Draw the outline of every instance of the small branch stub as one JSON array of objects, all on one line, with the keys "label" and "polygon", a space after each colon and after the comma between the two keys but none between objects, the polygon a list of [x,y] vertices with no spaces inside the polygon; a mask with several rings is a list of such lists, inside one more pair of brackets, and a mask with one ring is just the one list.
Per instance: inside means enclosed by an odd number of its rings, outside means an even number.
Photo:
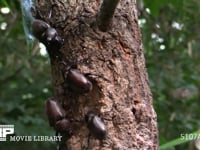
[{"label": "small branch stub", "polygon": [[116,8],[119,1],[120,0],[104,0],[101,6],[97,20],[98,22],[98,26],[100,30],[105,32],[106,31],[107,31],[110,24]]}]

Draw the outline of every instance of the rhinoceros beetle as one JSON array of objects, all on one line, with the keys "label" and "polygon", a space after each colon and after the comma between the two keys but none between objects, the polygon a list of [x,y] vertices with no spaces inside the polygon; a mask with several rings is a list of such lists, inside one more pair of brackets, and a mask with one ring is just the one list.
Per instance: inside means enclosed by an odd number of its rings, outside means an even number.
[{"label": "rhinoceros beetle", "polygon": [[[69,63],[69,65],[63,61],[59,64],[62,64],[64,67],[65,68],[61,68],[62,73],[64,80],[64,81],[63,85],[69,89],[69,90],[73,92],[82,94],[90,92],[93,88],[93,84],[90,80],[95,78],[93,77],[99,77],[107,81],[107,82],[111,82],[106,78],[102,76],[104,75],[93,74],[89,73],[81,73],[78,69],[77,64],[81,62],[76,63]],[[86,60],[84,60],[80,61],[82,62]]]},{"label": "rhinoceros beetle", "polygon": [[43,40],[44,36],[43,38],[45,31],[46,33],[46,31],[50,26],[50,25],[43,21],[38,19],[35,19],[32,23],[32,32],[34,36],[40,40]]},{"label": "rhinoceros beetle", "polygon": [[69,88],[73,91],[80,93],[87,93],[92,90],[92,84],[90,80],[83,74],[77,69],[72,69],[72,68],[68,71],[67,76],[67,81]]},{"label": "rhinoceros beetle", "polygon": [[88,112],[85,116],[85,120],[88,128],[91,133],[97,138],[100,140],[104,139],[105,138],[107,133],[106,128],[104,124],[100,118],[92,112]]},{"label": "rhinoceros beetle", "polygon": [[71,125],[70,121],[65,118],[63,111],[61,108],[56,102],[53,98],[51,98],[47,100],[45,105],[46,107],[46,112],[49,122],[50,126],[54,128],[56,132],[63,133],[67,133],[68,135],[72,133]]},{"label": "rhinoceros beetle", "polygon": [[63,119],[64,117],[63,113],[60,107],[55,100],[51,98],[52,99],[49,99],[47,100],[45,105],[46,107],[46,112],[49,122],[50,126],[55,126],[56,122]]},{"label": "rhinoceros beetle", "polygon": [[65,118],[64,119],[57,121],[54,127],[54,129],[58,132],[62,133],[67,132],[71,132],[71,125],[70,121]]},{"label": "rhinoceros beetle", "polygon": [[52,45],[58,48],[61,48],[62,44],[63,46],[63,41],[61,37],[60,37],[55,29],[56,28],[49,27],[46,31],[44,35],[46,42],[48,46],[52,46]]},{"label": "rhinoceros beetle", "polygon": [[63,77],[64,79],[64,83],[65,87],[66,87],[71,91],[77,93],[87,93],[92,90],[93,86],[91,81],[87,78],[87,74],[84,74],[80,72],[77,68],[77,65],[68,65],[64,62],[61,63],[63,64],[65,68],[60,70],[62,70]]},{"label": "rhinoceros beetle", "polygon": [[59,49],[63,44],[63,39],[60,37],[54,27],[53,29],[50,25],[43,21],[38,19],[35,19],[32,23],[32,32],[35,37],[41,42],[47,46],[53,46]]}]

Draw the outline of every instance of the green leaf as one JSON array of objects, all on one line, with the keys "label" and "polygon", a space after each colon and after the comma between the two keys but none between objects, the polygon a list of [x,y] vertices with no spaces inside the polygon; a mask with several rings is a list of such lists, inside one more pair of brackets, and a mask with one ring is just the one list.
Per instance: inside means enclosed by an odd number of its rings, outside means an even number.
[{"label": "green leaf", "polygon": [[200,130],[196,131],[192,133],[186,134],[181,134],[181,137],[168,142],[160,146],[160,150],[164,150],[169,148],[173,148],[174,146],[182,144],[196,139],[199,138],[200,134]]},{"label": "green leaf", "polygon": [[1,0],[0,4],[1,4],[6,7],[10,7],[9,6],[6,0]]}]

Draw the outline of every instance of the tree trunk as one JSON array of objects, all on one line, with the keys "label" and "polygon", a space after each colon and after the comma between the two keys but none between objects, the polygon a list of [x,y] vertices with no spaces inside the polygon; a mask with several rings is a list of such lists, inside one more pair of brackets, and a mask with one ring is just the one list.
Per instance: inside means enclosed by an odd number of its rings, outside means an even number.
[{"label": "tree trunk", "polygon": [[[112,20],[112,23],[107,26],[107,31],[103,32],[99,30],[97,20],[102,1],[98,0],[36,0],[35,6],[36,12],[35,17],[43,20],[49,24],[57,30],[59,35],[64,39],[64,44],[59,50],[55,47],[47,47],[51,61],[52,73],[52,78],[54,90],[54,96],[61,105],[65,111],[67,119],[71,121],[72,134],[63,140],[65,144],[61,146],[61,149],[72,150],[95,150],[99,149],[104,150],[154,150],[158,149],[158,138],[156,114],[152,105],[152,96],[149,88],[141,39],[136,9],[136,0],[123,0],[119,1]],[[70,66],[70,64],[76,64],[78,69],[92,82],[93,87],[92,91],[85,93],[81,93],[70,91],[63,83],[66,77],[62,75],[65,70],[67,73],[67,67],[64,69],[64,63]],[[98,115],[106,126],[107,132],[105,139],[101,140],[90,134],[85,121],[85,114],[90,111]]]}]

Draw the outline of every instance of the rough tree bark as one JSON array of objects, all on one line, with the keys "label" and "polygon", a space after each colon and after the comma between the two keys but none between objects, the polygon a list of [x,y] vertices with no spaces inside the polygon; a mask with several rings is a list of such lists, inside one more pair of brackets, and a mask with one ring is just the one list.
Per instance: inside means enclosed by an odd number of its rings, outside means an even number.
[{"label": "rough tree bark", "polygon": [[[59,34],[64,40],[64,45],[60,50],[52,47],[48,47],[51,62],[52,72],[52,78],[54,90],[54,96],[64,109],[67,117],[71,121],[73,133],[69,138],[65,140],[65,144],[61,149],[72,150],[95,150],[99,149],[104,150],[154,150],[158,149],[158,138],[156,114],[152,105],[152,96],[149,88],[141,39],[136,9],[136,0],[123,0],[119,1],[112,20],[112,24],[106,23],[106,27],[101,30],[108,30],[105,32],[100,31],[98,17],[102,2],[99,0],[36,0],[35,6],[36,12],[35,18],[44,20],[57,30]],[[109,81],[97,76],[89,76],[93,83],[93,90],[85,94],[81,94],[70,92],[62,84],[64,80],[62,74],[63,67],[60,62],[71,63],[77,63],[78,69],[83,73],[99,74],[108,79]],[[85,115],[88,111],[92,111],[99,115],[105,124],[107,129],[107,134],[105,139],[99,140],[89,134],[85,120]]]}]

